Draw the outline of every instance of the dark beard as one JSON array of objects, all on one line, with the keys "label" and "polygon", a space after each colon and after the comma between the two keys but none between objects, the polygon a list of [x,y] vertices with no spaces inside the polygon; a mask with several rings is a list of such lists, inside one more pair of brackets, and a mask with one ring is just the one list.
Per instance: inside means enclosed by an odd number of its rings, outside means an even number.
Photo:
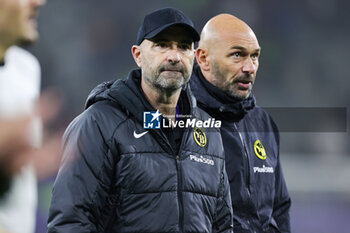
[{"label": "dark beard", "polygon": [[[248,74],[244,77],[238,77],[234,82],[234,83],[227,83],[224,75],[222,74],[218,65],[218,63],[214,62],[213,63],[212,69],[213,71],[213,75],[215,79],[215,85],[225,93],[225,94],[238,100],[243,100],[248,98],[251,92],[251,88],[248,95],[244,96],[237,94],[235,89],[234,89],[235,82],[239,80],[248,80],[252,82],[252,86],[253,84],[252,77]],[[231,87],[232,85],[232,89]]]}]

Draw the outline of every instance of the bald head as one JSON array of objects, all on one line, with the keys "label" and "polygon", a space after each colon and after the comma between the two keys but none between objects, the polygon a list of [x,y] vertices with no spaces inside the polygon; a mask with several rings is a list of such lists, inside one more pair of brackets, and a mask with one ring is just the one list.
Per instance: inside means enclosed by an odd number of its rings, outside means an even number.
[{"label": "bald head", "polygon": [[260,47],[253,31],[246,23],[236,17],[229,14],[221,14],[214,17],[207,22],[202,31],[199,45],[196,51],[196,58],[203,75],[209,82],[223,90],[227,94],[242,99],[247,98],[251,91],[259,64],[258,60],[260,53]]},{"label": "bald head", "polygon": [[226,40],[232,37],[240,36],[243,37],[251,37],[251,39],[256,40],[256,37],[253,31],[245,22],[234,16],[229,14],[220,14],[210,19],[205,25],[202,30],[199,45],[199,47],[205,47],[209,46],[210,49],[214,42],[214,44],[221,40]]}]

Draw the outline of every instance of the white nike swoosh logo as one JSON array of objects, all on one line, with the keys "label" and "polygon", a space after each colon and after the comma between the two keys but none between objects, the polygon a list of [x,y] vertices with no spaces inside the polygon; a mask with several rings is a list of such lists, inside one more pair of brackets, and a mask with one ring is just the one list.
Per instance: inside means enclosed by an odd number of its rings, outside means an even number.
[{"label": "white nike swoosh logo", "polygon": [[139,138],[143,136],[149,132],[147,131],[146,131],[142,133],[138,134],[134,131],[134,136],[135,138]]}]

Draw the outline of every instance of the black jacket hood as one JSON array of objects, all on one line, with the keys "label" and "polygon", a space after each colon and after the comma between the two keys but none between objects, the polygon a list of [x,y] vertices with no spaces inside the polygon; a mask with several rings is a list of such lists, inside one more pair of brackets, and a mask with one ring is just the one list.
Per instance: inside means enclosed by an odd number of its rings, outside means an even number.
[{"label": "black jacket hood", "polygon": [[[90,106],[99,101],[108,100],[116,103],[120,105],[126,112],[130,113],[134,116],[141,121],[143,120],[143,111],[156,111],[147,100],[140,87],[141,79],[141,69],[135,69],[130,72],[128,76],[125,80],[118,79],[118,80],[104,82],[95,87],[90,93],[86,101],[85,105],[85,109],[89,108]],[[186,102],[188,102],[191,109],[191,113],[195,114],[196,108],[196,101],[192,94],[188,84],[183,87],[180,98],[184,99],[186,96]]]},{"label": "black jacket hood", "polygon": [[249,111],[253,109],[256,105],[255,97],[251,94],[247,99],[241,100],[235,98],[227,95],[221,91],[221,90],[210,83],[205,79],[200,69],[199,64],[195,63],[193,71],[190,82],[191,89],[194,95],[198,102],[198,106],[206,110],[209,114],[217,119],[231,120],[236,121],[241,119]]}]

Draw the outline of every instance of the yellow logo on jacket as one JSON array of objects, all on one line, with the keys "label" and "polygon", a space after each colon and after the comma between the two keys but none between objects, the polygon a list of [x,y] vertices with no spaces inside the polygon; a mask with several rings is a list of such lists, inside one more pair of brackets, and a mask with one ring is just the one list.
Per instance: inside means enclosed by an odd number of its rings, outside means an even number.
[{"label": "yellow logo on jacket", "polygon": [[257,157],[262,160],[266,160],[266,153],[265,149],[260,140],[256,140],[254,144],[254,151]]},{"label": "yellow logo on jacket", "polygon": [[197,127],[195,127],[193,131],[193,136],[195,141],[200,147],[204,147],[207,143],[207,138],[204,132],[201,128]]}]

